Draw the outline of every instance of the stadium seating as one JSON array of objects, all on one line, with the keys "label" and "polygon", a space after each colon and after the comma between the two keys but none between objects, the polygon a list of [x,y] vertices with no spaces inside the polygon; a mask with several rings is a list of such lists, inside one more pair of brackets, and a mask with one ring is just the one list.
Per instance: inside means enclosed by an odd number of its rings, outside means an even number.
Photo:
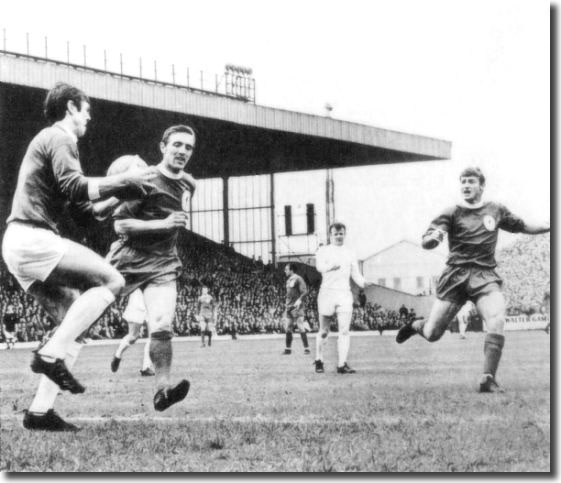
[{"label": "stadium seating", "polygon": [[[217,334],[230,334],[235,330],[236,334],[267,333],[284,333],[283,323],[285,280],[283,271],[243,256],[229,248],[187,231],[180,239],[180,256],[184,265],[178,284],[178,300],[174,325],[174,332],[180,336],[199,335],[199,325],[195,317],[198,297],[203,284],[208,286],[218,303],[217,320]],[[545,290],[549,289],[550,269],[549,265],[550,243],[549,234],[535,237],[523,237],[498,253],[499,272],[505,280],[505,289],[509,316],[523,313],[530,314],[540,310]],[[23,292],[3,264],[0,264],[0,317],[9,303],[14,306],[21,321],[17,326],[17,336],[20,341],[40,340],[43,335],[54,326],[53,322],[28,294]],[[403,322],[399,317],[398,307],[384,308],[376,304],[366,303],[364,307],[355,307],[351,326],[352,330],[378,330],[381,334],[384,330],[397,329]],[[121,299],[111,308],[106,311],[98,323],[91,328],[87,335],[91,339],[120,338],[128,331],[120,316],[127,300]],[[318,329],[317,301],[317,282],[310,287],[306,309],[306,317],[313,331]],[[101,253],[106,251],[111,241],[106,230],[96,230],[103,237],[91,239],[96,233],[76,235],[82,242],[88,239],[88,244]],[[336,330],[336,323],[331,329]]]}]

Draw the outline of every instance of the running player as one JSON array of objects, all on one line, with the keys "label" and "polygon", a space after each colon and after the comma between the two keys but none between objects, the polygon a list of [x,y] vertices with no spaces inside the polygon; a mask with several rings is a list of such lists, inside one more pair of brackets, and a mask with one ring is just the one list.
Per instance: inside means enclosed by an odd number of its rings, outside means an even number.
[{"label": "running player", "polygon": [[330,244],[320,247],[316,255],[316,267],[322,275],[322,280],[318,296],[318,309],[320,326],[316,341],[316,348],[315,371],[319,373],[324,372],[323,357],[324,348],[327,341],[331,318],[337,315],[338,331],[338,357],[337,374],[351,374],[357,372],[347,364],[347,358],[350,346],[350,325],[352,317],[353,299],[350,283],[350,278],[362,289],[368,284],[359,271],[356,256],[344,244],[346,233],[345,224],[336,222],[329,227]]},{"label": "running player", "polygon": [[[144,196],[150,189],[149,180],[155,176],[154,169],[146,168],[110,177],[94,178],[84,176],[78,155],[77,140],[85,134],[90,118],[90,100],[81,90],[64,83],[58,83],[47,95],[44,106],[45,115],[51,126],[44,129],[31,141],[21,164],[11,212],[3,239],[2,252],[5,263],[23,289],[34,297],[59,325],[53,336],[35,352],[31,366],[33,372],[44,374],[62,389],[81,394],[86,388],[74,378],[69,369],[78,353],[80,344],[75,343],[78,336],[94,323],[125,286],[123,277],[101,257],[87,247],[60,236],[58,226],[63,215],[65,204],[109,198],[113,196],[136,198]],[[34,400],[23,418],[26,429],[39,429],[59,431],[76,431],[76,426],[65,422],[53,409],[52,386],[46,378],[42,378]]]},{"label": "running player", "polygon": [[213,297],[209,293],[208,287],[204,286],[202,288],[202,294],[198,299],[198,319],[200,326],[202,347],[205,348],[205,335],[208,339],[208,346],[211,347],[211,342],[212,334],[215,329],[215,302]]},{"label": "running player", "polygon": [[[123,313],[122,318],[127,322],[128,328],[128,333],[122,339],[113,357],[111,364],[111,368],[112,372],[116,372],[119,368],[124,351],[137,342],[142,334],[143,325],[147,321],[147,317],[143,294],[141,290],[137,289],[129,295],[127,305]],[[149,351],[150,345],[150,338],[144,345],[142,368],[139,373],[143,376],[151,376],[155,375]]]},{"label": "running player", "polygon": [[468,167],[460,175],[460,183],[463,202],[448,209],[432,221],[422,240],[422,244],[425,249],[433,249],[441,243],[446,232],[448,234],[449,254],[446,267],[439,280],[436,293],[437,297],[428,319],[421,319],[403,326],[396,337],[397,343],[402,343],[415,334],[419,334],[431,342],[438,341],[463,304],[469,300],[473,301],[487,329],[484,346],[484,360],[483,373],[479,382],[479,392],[494,392],[500,390],[495,378],[504,345],[505,301],[501,290],[502,280],[496,272],[495,250],[498,238],[499,229],[515,233],[536,234],[550,232],[549,222],[541,224],[531,224],[514,215],[504,206],[498,203],[481,201],[485,185],[485,177],[479,168]]},{"label": "running player", "polygon": [[289,263],[285,266],[284,270],[287,277],[286,290],[285,331],[286,329],[284,355],[291,355],[291,346],[293,338],[293,331],[298,330],[300,334],[304,348],[304,354],[310,354],[304,319],[305,314],[303,301],[308,292],[306,284],[302,277],[296,273],[296,265],[293,263]]},{"label": "running player", "polygon": [[189,389],[189,382],[184,379],[174,385],[169,382],[172,358],[172,325],[175,312],[177,293],[177,279],[182,265],[176,249],[179,231],[187,227],[187,213],[190,199],[195,189],[194,182],[187,180],[183,171],[193,153],[195,142],[195,133],[189,126],[180,125],[170,127],[164,132],[160,145],[162,160],[157,167],[159,175],[151,181],[155,187],[145,199],[121,204],[114,213],[115,230],[120,237],[112,246],[108,258],[112,264],[126,279],[126,293],[141,288],[147,313],[150,338],[150,357],[155,367],[156,377],[155,409],[161,411],[184,399]]},{"label": "running player", "polygon": [[7,349],[10,350],[14,348],[17,339],[16,338],[15,329],[17,321],[17,315],[14,308],[12,304],[9,304],[6,309],[4,316],[3,324],[4,328],[4,335],[6,342]]}]

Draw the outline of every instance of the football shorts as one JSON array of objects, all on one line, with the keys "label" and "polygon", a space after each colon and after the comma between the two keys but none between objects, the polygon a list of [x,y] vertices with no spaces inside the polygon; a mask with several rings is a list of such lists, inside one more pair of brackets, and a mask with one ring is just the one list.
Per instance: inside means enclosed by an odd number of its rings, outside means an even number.
[{"label": "football shorts", "polygon": [[285,331],[293,331],[298,330],[298,332],[305,332],[305,328],[304,315],[303,311],[297,310],[286,310],[284,319],[285,325]]},{"label": "football shorts", "polygon": [[332,316],[337,313],[352,313],[353,309],[353,299],[351,290],[346,291],[340,290],[324,290],[320,289],[318,296],[318,314],[325,316]]},{"label": "football shorts", "polygon": [[50,230],[23,223],[10,222],[6,230],[2,245],[2,255],[8,269],[26,292],[35,281],[45,281],[56,267],[68,249],[69,242],[54,232]]},{"label": "football shorts", "polygon": [[471,265],[473,266],[447,266],[439,279],[436,291],[436,295],[438,299],[448,301],[460,305],[462,305],[469,300],[476,301],[479,296],[495,291],[501,291],[502,280],[495,270]]}]

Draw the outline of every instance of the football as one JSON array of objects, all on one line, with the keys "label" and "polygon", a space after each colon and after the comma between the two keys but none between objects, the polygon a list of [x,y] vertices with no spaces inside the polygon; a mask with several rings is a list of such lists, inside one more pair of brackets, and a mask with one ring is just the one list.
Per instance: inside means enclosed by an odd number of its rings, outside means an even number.
[{"label": "football", "polygon": [[124,173],[130,169],[135,168],[148,167],[147,163],[141,158],[137,155],[123,155],[112,162],[107,171],[108,176]]}]

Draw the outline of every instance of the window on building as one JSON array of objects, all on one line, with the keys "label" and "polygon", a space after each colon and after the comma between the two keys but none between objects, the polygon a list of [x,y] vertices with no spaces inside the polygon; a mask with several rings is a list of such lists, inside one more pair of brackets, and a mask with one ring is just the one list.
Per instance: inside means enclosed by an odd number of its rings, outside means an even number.
[{"label": "window on building", "polygon": [[424,278],[420,276],[419,275],[416,279],[417,289],[423,289],[424,287]]},{"label": "window on building", "polygon": [[401,278],[397,277],[396,276],[393,280],[393,288],[396,289],[400,289],[401,287]]},{"label": "window on building", "polygon": [[378,280],[378,284],[385,287],[386,285],[386,279],[384,278],[379,278]]}]

